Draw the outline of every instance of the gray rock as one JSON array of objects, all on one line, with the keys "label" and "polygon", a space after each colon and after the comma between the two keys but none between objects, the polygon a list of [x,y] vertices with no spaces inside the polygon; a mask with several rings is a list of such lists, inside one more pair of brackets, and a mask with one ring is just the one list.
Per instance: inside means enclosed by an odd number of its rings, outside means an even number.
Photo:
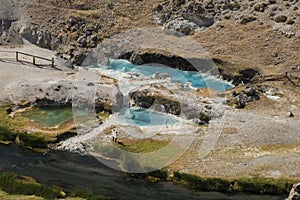
[{"label": "gray rock", "polygon": [[243,94],[244,93],[248,96],[253,96],[257,93],[255,88],[253,87],[248,87],[250,88],[245,88],[247,89],[243,90]]},{"label": "gray rock", "polygon": [[278,23],[282,23],[287,21],[287,17],[283,15],[278,15],[280,16],[276,16],[274,20]]},{"label": "gray rock", "polygon": [[264,3],[258,3],[260,4],[256,4],[254,7],[254,11],[260,12],[264,12],[266,7],[266,4]]},{"label": "gray rock", "polygon": [[73,26],[77,24],[78,24],[78,20],[75,18],[74,17],[70,17],[68,21],[68,24],[69,22],[71,26]]},{"label": "gray rock", "polygon": [[[158,24],[163,25],[164,29],[169,29],[177,31],[187,35],[190,35],[201,30],[200,27],[208,27],[214,24],[214,19],[212,15],[204,8],[206,6],[199,3],[191,1],[172,1],[168,2],[165,2],[157,6],[154,10],[155,17]],[[214,4],[212,3],[205,5],[210,9],[214,9]],[[213,10],[209,12],[214,12]]]},{"label": "gray rock", "polygon": [[191,35],[195,33],[195,32],[199,32],[201,30],[199,26],[195,23],[185,19],[182,17],[167,21],[163,26],[164,29],[169,29],[177,31],[182,33],[186,35]]},{"label": "gray rock", "polygon": [[234,105],[234,106],[238,108],[242,108],[246,107],[249,103],[254,101],[255,100],[259,100],[260,98],[258,91],[253,87],[248,87],[241,92],[242,93],[236,93],[234,90],[233,98],[229,100],[228,99],[228,104]]},{"label": "gray rock", "polygon": [[87,44],[87,38],[83,36],[81,36],[77,39],[77,43],[82,47],[85,47]]},{"label": "gray rock", "polygon": [[240,23],[244,25],[251,22],[255,21],[257,18],[253,16],[243,16],[240,22]]},{"label": "gray rock", "polygon": [[183,16],[185,19],[190,21],[196,24],[197,26],[202,27],[208,27],[213,25],[214,23],[214,19],[213,17],[209,15],[203,16],[195,14],[188,14]]},{"label": "gray rock", "polygon": [[158,72],[154,74],[154,79],[170,79],[171,77],[171,75],[167,73],[164,73]]},{"label": "gray rock", "polygon": [[82,64],[86,59],[89,54],[89,52],[82,51],[78,51],[80,52],[76,52],[74,55],[74,58],[72,60],[73,64],[77,65],[78,66],[82,65]]},{"label": "gray rock", "polygon": [[192,120],[193,122],[194,123],[198,125],[205,125],[205,122],[204,122],[197,118],[196,118]]},{"label": "gray rock", "polygon": [[300,183],[296,183],[298,184],[294,184],[290,192],[289,197],[285,200],[300,200]]}]

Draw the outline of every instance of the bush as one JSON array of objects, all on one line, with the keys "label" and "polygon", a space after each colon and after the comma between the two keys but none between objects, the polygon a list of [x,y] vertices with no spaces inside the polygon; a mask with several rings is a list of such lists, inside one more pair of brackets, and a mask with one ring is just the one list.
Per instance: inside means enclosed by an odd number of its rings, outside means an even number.
[{"label": "bush", "polygon": [[231,192],[245,192],[263,194],[284,194],[288,193],[293,184],[299,182],[299,180],[286,179],[282,178],[278,179],[258,177],[240,178],[232,181],[228,179],[214,178],[204,178],[193,175],[178,172],[174,172],[174,176],[173,181],[190,188],[200,190],[208,191]]},{"label": "bush", "polygon": [[3,126],[0,126],[0,141],[15,141],[16,137],[16,133],[8,128]]},{"label": "bush", "polygon": [[80,189],[78,189],[76,190],[70,194],[70,197],[76,197],[83,198],[89,200],[105,200],[110,199],[110,198],[97,195],[93,194],[93,193],[86,190]]},{"label": "bush", "polygon": [[197,189],[197,190],[212,191],[227,192],[231,192],[233,189],[230,182],[227,180],[219,178],[203,178],[196,176],[188,174],[178,172],[174,172],[174,177],[175,181],[190,188]]},{"label": "bush", "polygon": [[58,189],[47,186],[42,185],[27,177],[17,176],[16,174],[10,173],[4,173],[0,174],[0,189],[10,194],[34,195],[49,199],[54,199],[63,197],[62,192]]},{"label": "bush", "polygon": [[258,177],[254,178],[243,178],[236,180],[236,190],[239,191],[255,193],[272,194],[279,194],[286,193],[288,192],[295,181],[294,179],[294,181],[287,179],[281,179],[265,178]]},{"label": "bush", "polygon": [[20,132],[22,133],[18,133],[19,139],[21,144],[25,146],[29,146],[35,148],[47,148],[48,142],[48,141],[45,137],[24,133]]}]

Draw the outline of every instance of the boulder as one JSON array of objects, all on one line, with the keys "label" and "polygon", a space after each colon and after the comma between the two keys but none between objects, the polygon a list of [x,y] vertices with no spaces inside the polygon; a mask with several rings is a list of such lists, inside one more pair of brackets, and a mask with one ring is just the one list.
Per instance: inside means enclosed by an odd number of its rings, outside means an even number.
[{"label": "boulder", "polygon": [[235,91],[232,92],[233,99],[228,100],[228,104],[235,106],[237,108],[243,108],[245,107],[251,102],[259,100],[260,98],[259,94],[256,88],[254,87],[246,87],[242,92],[238,93]]},{"label": "boulder", "polygon": [[76,25],[77,23],[78,25],[78,20],[74,17],[70,17],[68,21],[68,23],[72,26]]},{"label": "boulder", "polygon": [[78,42],[79,46],[84,47],[86,47],[87,43],[87,38],[83,36],[81,36],[77,39],[77,44]]},{"label": "boulder", "polygon": [[292,112],[288,112],[288,117],[294,117],[294,114]]},{"label": "boulder", "polygon": [[195,23],[191,21],[187,20],[182,17],[167,21],[163,26],[164,29],[169,29],[177,31],[186,35],[191,35],[195,33],[200,31],[200,27]]},{"label": "boulder", "polygon": [[244,25],[251,22],[255,21],[257,18],[253,16],[243,16],[241,19],[240,23]]},{"label": "boulder", "polygon": [[276,16],[274,20],[278,23],[282,23],[287,21],[287,17],[283,15],[278,15],[280,16]]},{"label": "boulder", "polygon": [[300,200],[300,183],[296,183],[298,184],[294,184],[290,192],[289,197],[285,200]]},{"label": "boulder", "polygon": [[135,106],[141,107],[144,108],[150,108],[153,104],[155,100],[155,96],[152,96],[148,90],[143,90],[145,91],[135,91],[129,94],[130,97]]},{"label": "boulder", "polygon": [[247,87],[244,91],[243,89],[243,93],[244,93],[248,96],[253,96],[257,93],[255,88],[253,87]]},{"label": "boulder", "polygon": [[[213,25],[215,21],[213,15],[209,14],[213,12],[214,6],[213,1],[206,5],[202,5],[200,2],[190,1],[181,0],[179,1],[175,1],[165,2],[158,5],[154,10],[155,17],[158,24],[163,25],[164,29],[169,29],[177,31],[187,35],[191,35],[201,30],[202,27],[208,27]],[[211,9],[209,11],[205,9]]]}]

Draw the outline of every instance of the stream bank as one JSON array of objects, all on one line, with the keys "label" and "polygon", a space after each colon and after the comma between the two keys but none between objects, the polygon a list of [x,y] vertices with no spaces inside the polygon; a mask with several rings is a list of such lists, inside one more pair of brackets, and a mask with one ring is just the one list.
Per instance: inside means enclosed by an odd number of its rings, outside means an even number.
[{"label": "stream bank", "polygon": [[124,174],[106,167],[97,160],[89,156],[83,156],[76,154],[66,152],[54,151],[46,155],[39,154],[19,147],[15,145],[0,145],[0,154],[4,156],[1,159],[0,168],[8,171],[12,171],[18,174],[32,177],[40,183],[59,187],[68,194],[73,191],[78,190],[85,190],[93,193],[96,195],[101,195],[108,199],[159,199],[163,200],[167,199],[216,200],[241,200],[245,199],[254,200],[258,199],[263,200],[280,200],[284,196],[255,195],[238,193],[226,194],[215,192],[205,192],[194,190],[189,190],[169,182],[150,183],[142,179],[131,178]]}]

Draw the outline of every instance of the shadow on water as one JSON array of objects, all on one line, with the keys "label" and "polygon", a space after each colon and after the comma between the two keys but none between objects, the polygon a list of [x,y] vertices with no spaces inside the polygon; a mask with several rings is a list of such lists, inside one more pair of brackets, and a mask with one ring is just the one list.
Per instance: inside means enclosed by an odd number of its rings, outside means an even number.
[{"label": "shadow on water", "polygon": [[143,179],[136,179],[130,178],[122,173],[111,169],[105,166],[93,157],[80,155],[66,152],[52,152],[47,155],[42,155],[14,145],[0,145],[0,168],[8,171],[12,171],[16,173],[33,177],[38,181],[44,184],[60,186],[65,191],[69,192],[78,189],[85,189],[97,194],[116,199],[155,199],[159,200],[178,199],[187,199],[191,200],[195,199],[202,200],[254,200],[258,199],[263,200],[276,200],[283,199],[283,197],[269,196],[262,196],[241,194],[227,195],[215,192],[202,192],[190,190],[174,184],[170,182],[163,182],[156,184],[149,183]]}]

